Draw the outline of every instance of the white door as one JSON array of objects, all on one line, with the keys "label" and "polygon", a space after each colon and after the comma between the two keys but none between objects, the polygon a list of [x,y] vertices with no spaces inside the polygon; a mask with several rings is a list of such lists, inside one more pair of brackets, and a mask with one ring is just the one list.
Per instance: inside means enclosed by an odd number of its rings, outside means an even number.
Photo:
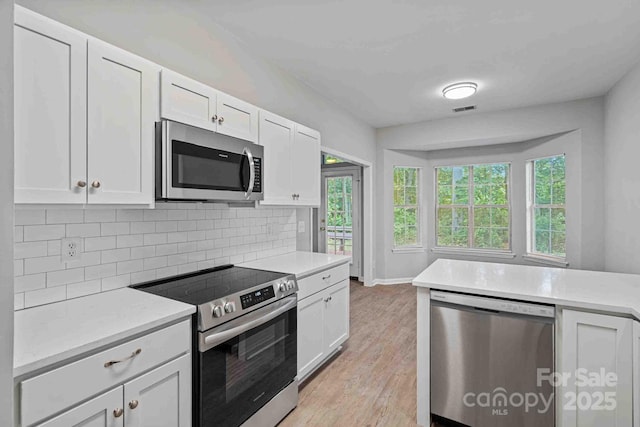
[{"label": "white door", "polygon": [[[563,388],[559,403],[563,427],[604,426],[632,427],[632,339],[633,320],[625,318],[567,310],[562,311],[561,372],[570,376],[568,386]],[[577,374],[579,369],[583,370],[581,375],[603,377],[601,373],[618,375],[616,384],[611,386],[590,384],[580,385],[575,382],[581,381]]]},{"label": "white door", "polygon": [[294,137],[294,123],[288,120],[262,110],[260,116],[259,142],[264,148],[263,171],[264,171],[263,184],[264,199],[260,204],[267,205],[293,205],[293,197],[291,168],[292,156],[291,149]]},{"label": "white door", "polygon": [[292,149],[292,161],[291,165],[292,175],[292,180],[294,184],[293,190],[296,195],[296,205],[319,207],[320,203],[320,175],[321,153],[320,148],[321,144],[319,132],[297,124]]},{"label": "white door", "polygon": [[118,387],[70,410],[48,421],[38,425],[38,427],[67,427],[71,426],[78,427],[124,427],[123,398],[123,391],[122,387]]},{"label": "white door", "polygon": [[253,105],[221,92],[219,92],[217,98],[217,111],[218,121],[217,130],[219,133],[245,140],[256,143],[258,142],[258,117],[259,109]]},{"label": "white door", "polygon": [[86,38],[81,34],[65,26],[33,13],[21,7],[15,6],[14,47],[15,183],[15,203],[86,203],[86,87]]},{"label": "white door", "polygon": [[325,321],[325,340],[327,347],[327,354],[332,352],[348,339],[349,335],[349,280],[345,280],[328,288],[326,292],[328,300],[326,304]]},{"label": "white door", "polygon": [[135,379],[124,385],[125,427],[191,427],[191,355],[187,354],[152,371]]},{"label": "white door", "polygon": [[321,177],[321,204],[318,213],[318,247],[320,252],[331,254],[344,255],[352,257],[349,267],[349,275],[353,277],[362,277],[361,267],[362,263],[362,248],[361,171],[361,167],[351,166],[342,166],[322,170]]},{"label": "white door", "polygon": [[298,302],[298,321],[297,325],[298,333],[297,343],[298,353],[298,378],[302,379],[318,365],[325,357],[324,331],[326,296],[326,292],[319,292],[304,299]]},{"label": "white door", "polygon": [[162,118],[213,131],[217,131],[217,98],[218,92],[213,88],[169,70],[162,68],[161,77],[161,114]]},{"label": "white door", "polygon": [[151,204],[154,200],[154,162],[155,122],[157,118],[159,67],[144,59],[105,43],[91,39],[88,45],[88,203],[140,204]]}]

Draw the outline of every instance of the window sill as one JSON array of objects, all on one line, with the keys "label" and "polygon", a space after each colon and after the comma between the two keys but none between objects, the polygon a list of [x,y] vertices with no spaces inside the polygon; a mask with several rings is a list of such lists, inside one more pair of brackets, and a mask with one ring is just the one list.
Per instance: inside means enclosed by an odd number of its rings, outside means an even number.
[{"label": "window sill", "polygon": [[438,254],[457,255],[472,256],[476,256],[489,258],[512,259],[516,257],[516,254],[512,252],[493,251],[489,250],[475,249],[463,249],[435,247],[431,249],[432,252]]},{"label": "window sill", "polygon": [[396,248],[392,248],[392,252],[395,253],[424,253],[426,248],[422,247],[398,247]]},{"label": "window sill", "polygon": [[565,260],[557,258],[546,257],[544,256],[532,254],[523,254],[523,259],[536,263],[565,268],[569,266],[569,263]]}]

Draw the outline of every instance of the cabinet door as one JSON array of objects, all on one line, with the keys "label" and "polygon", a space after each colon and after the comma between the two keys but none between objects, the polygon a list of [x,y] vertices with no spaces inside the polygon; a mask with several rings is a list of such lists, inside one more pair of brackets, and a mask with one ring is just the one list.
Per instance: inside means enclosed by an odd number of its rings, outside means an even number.
[{"label": "cabinet door", "polygon": [[15,10],[14,43],[14,80],[15,148],[15,203],[86,203],[86,188],[81,187],[86,178],[86,40],[82,34],[16,5]]},{"label": "cabinet door", "polygon": [[88,45],[88,155],[89,203],[150,204],[154,202],[154,148],[159,86],[159,67],[144,59],[105,43],[91,39]]},{"label": "cabinet door", "polygon": [[125,384],[124,389],[124,398],[126,427],[144,427],[148,426],[161,427],[189,427],[191,423],[191,354],[187,354]]},{"label": "cabinet door", "polygon": [[302,379],[312,371],[325,357],[324,329],[325,315],[325,292],[320,292],[304,299],[298,302],[298,324],[297,322],[298,334],[297,344],[298,352],[298,378]]},{"label": "cabinet door", "polygon": [[325,323],[325,340],[327,347],[327,354],[332,352],[348,339],[349,335],[349,296],[350,292],[349,285],[349,280],[345,280],[328,288],[326,293],[329,300],[326,304]]},{"label": "cabinet door", "polygon": [[218,123],[217,130],[219,133],[249,141],[256,143],[258,140],[258,115],[259,109],[253,105],[218,91],[217,102],[217,109]]},{"label": "cabinet door", "polygon": [[288,120],[265,111],[260,111],[260,144],[264,146],[263,172],[264,171],[263,183],[264,199],[260,204],[269,205],[294,205],[293,199],[292,178],[291,172],[292,154],[291,149],[294,137],[294,123]]},{"label": "cabinet door", "polygon": [[[632,320],[613,316],[564,310],[562,316],[561,370],[564,375],[570,375],[567,386],[562,388],[562,394],[559,401],[563,427],[604,426],[632,427]],[[603,372],[617,374],[617,384],[613,386],[587,385],[576,384],[582,377],[591,376],[601,378]],[[608,399],[601,399],[603,393],[612,393],[613,405],[609,404]],[[612,410],[605,409],[612,405],[616,407]],[[604,406],[604,409],[592,406]]]},{"label": "cabinet door", "polygon": [[161,114],[162,118],[213,131],[217,131],[217,117],[216,112],[217,106],[216,102],[218,92],[214,89],[201,83],[164,68],[161,73]]},{"label": "cabinet door", "polygon": [[321,159],[321,151],[320,134],[316,131],[305,127],[301,125],[296,125],[295,137],[292,149],[292,180],[294,184],[294,193],[297,195],[295,204],[299,205],[319,207],[320,203],[321,183],[320,167]]},{"label": "cabinet door", "polygon": [[67,427],[71,426],[78,427],[124,427],[124,417],[122,413],[117,417],[115,411],[122,410],[123,398],[123,391],[122,387],[118,387],[70,410],[48,421],[38,425],[40,427]]}]

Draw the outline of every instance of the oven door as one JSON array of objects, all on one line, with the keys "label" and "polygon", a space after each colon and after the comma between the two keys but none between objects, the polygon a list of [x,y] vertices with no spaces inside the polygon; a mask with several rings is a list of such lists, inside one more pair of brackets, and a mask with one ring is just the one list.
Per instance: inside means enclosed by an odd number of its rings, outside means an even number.
[{"label": "oven door", "polygon": [[297,372],[297,297],[294,295],[266,306],[211,330],[199,334],[199,372],[197,396],[200,426],[239,426],[249,418],[295,379]]},{"label": "oven door", "polygon": [[179,123],[164,121],[162,130],[164,139],[163,150],[163,179],[165,186],[164,197],[168,199],[235,200],[262,200],[262,147],[252,143]]}]

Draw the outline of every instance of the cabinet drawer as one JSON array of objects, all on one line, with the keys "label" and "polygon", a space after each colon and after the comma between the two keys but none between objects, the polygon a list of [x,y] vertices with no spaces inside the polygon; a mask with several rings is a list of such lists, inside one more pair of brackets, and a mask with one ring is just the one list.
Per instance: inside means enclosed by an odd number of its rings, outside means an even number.
[{"label": "cabinet drawer", "polygon": [[349,264],[345,263],[336,267],[320,272],[308,277],[298,280],[298,284],[299,288],[298,297],[299,300],[303,299],[328,287],[349,278]]},{"label": "cabinet drawer", "polygon": [[[129,379],[191,350],[191,334],[190,321],[188,320],[174,325],[85,358],[24,381],[20,385],[21,396],[20,401],[21,425],[26,427],[46,417],[56,413]],[[124,360],[124,361],[105,367],[106,362]],[[131,357],[138,349],[142,350],[137,355]]]}]

